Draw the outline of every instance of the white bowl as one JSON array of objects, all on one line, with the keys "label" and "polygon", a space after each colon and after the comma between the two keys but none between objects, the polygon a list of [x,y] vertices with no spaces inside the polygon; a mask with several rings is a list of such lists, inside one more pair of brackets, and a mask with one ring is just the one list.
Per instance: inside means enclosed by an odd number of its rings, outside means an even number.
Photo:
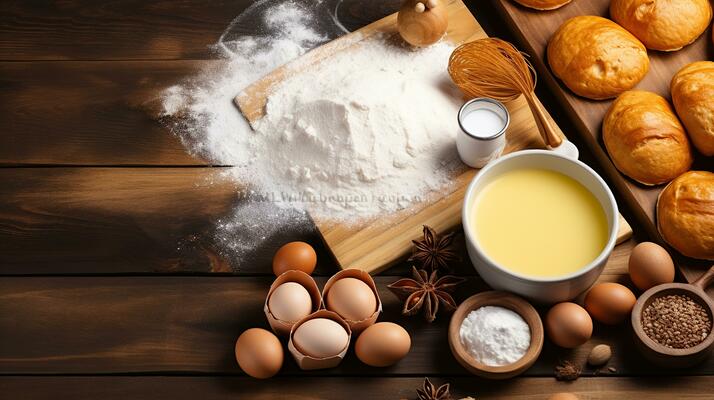
[{"label": "white bowl", "polygon": [[[510,291],[541,303],[554,303],[572,299],[592,285],[600,275],[615,244],[618,230],[618,208],[611,190],[600,176],[584,163],[560,154],[544,150],[525,150],[512,153],[490,163],[477,174],[468,187],[465,195],[462,212],[462,221],[465,233],[467,250],[470,258],[479,275],[494,289]],[[472,201],[481,188],[503,173],[519,168],[536,168],[553,170],[566,175],[579,182],[592,193],[602,206],[608,222],[608,242],[596,259],[576,272],[558,277],[538,277],[524,275],[504,268],[486,255],[473,234],[474,230],[471,224]]]}]

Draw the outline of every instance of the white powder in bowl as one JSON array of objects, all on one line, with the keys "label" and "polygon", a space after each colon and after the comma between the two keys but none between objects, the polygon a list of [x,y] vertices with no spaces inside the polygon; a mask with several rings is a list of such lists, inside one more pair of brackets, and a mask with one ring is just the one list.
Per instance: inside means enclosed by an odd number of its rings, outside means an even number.
[{"label": "white powder in bowl", "polygon": [[531,340],[530,328],[524,319],[517,313],[509,309],[498,306],[483,306],[469,313],[462,323],[460,330],[460,339],[463,346],[477,361],[489,366],[502,366],[514,363],[523,357],[529,348]]}]

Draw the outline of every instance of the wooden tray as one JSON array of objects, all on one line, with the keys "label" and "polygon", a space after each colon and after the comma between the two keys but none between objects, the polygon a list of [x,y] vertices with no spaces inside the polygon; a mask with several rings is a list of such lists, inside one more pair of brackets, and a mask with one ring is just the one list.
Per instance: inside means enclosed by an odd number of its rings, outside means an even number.
[{"label": "wooden tray", "polygon": [[[315,222],[325,242],[342,268],[358,268],[376,274],[410,255],[411,240],[420,237],[423,224],[429,225],[441,232],[457,229],[461,222],[461,206],[466,186],[477,171],[469,170],[453,178],[454,183],[449,192],[431,193],[425,201],[409,209],[374,220],[352,225],[316,219]],[[339,38],[308,53],[299,59],[275,71],[247,88],[235,98],[235,102],[249,121],[254,122],[262,117],[267,98],[273,86],[281,82],[285,77],[301,73],[314,63],[325,60],[335,53],[341,51],[349,51],[360,45],[364,39],[376,34],[398,35],[396,23],[397,17],[393,14],[352,33]],[[512,117],[507,134],[506,153],[528,148],[544,148],[543,144],[530,111],[524,98],[506,104]],[[488,37],[461,0],[453,0],[448,2],[449,24],[446,40],[457,43]],[[625,240],[631,236],[631,229],[625,220],[621,218],[620,240]]]},{"label": "wooden tray", "polygon": [[[633,212],[638,223],[648,237],[663,244],[655,225],[655,207],[658,194],[665,186],[647,187],[639,184],[622,175],[614,166],[608,156],[601,139],[601,126],[603,117],[613,100],[593,101],[574,95],[551,74],[545,59],[545,52],[548,40],[562,22],[571,17],[579,15],[595,15],[609,17],[608,11],[610,0],[577,0],[559,9],[545,12],[528,9],[508,0],[497,0],[495,3],[507,20],[510,27],[517,37],[521,48],[532,55],[532,61],[539,74],[539,81],[546,83],[569,115],[590,151],[601,165],[623,199]],[[670,99],[669,86],[672,76],[683,66],[694,61],[712,59],[706,55],[710,50],[711,31],[707,30],[697,41],[679,51],[670,53],[665,52],[649,51],[650,63],[650,71],[636,88],[655,92]],[[705,269],[708,263],[679,256],[676,261],[685,278],[690,282],[696,279]],[[692,169],[712,169],[711,159],[708,166],[705,158],[699,154]]]}]

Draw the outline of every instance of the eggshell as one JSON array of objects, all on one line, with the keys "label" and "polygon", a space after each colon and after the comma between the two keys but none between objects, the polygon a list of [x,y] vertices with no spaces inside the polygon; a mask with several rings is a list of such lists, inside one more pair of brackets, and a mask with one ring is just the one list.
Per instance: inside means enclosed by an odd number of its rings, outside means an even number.
[{"label": "eggshell", "polygon": [[377,303],[375,294],[369,286],[364,282],[355,278],[348,277],[335,281],[326,297],[326,308],[337,313],[346,320],[359,321],[366,319],[376,311]]},{"label": "eggshell", "polygon": [[264,379],[274,376],[280,369],[282,365],[284,357],[283,349],[281,344],[277,337],[272,333],[266,330],[258,328],[252,328],[243,332],[239,337],[235,345],[235,353],[236,359],[241,369],[247,374],[255,378]]},{"label": "eggshell", "polygon": [[277,287],[268,300],[268,305],[270,310],[275,317],[281,320],[294,323],[308,315],[312,312],[312,301],[309,292],[301,284],[294,282],[286,282]]},{"label": "eggshell", "polygon": [[[376,302],[376,307],[371,315],[366,318],[359,320],[354,320],[340,316],[348,325],[353,333],[358,334],[368,327],[374,324],[382,310],[382,304],[378,294],[376,285],[370,274],[362,270],[352,268],[343,270],[332,276],[325,284],[322,292],[322,296],[325,301],[326,308],[330,311],[334,303],[327,300],[334,285],[341,280],[347,278],[354,278],[366,284],[370,289]],[[363,294],[367,302],[371,301],[364,291]],[[352,302],[356,300],[347,298],[346,302]],[[366,308],[372,308],[369,304]]]},{"label": "eggshell", "polygon": [[594,319],[606,324],[617,324],[628,318],[633,307],[636,301],[636,298],[630,289],[620,284],[608,282],[594,285],[585,298],[585,308]]},{"label": "eggshell", "polygon": [[317,358],[325,358],[337,355],[347,347],[349,341],[347,331],[335,321],[325,318],[315,318],[305,322],[298,327],[293,334],[293,342],[298,350],[309,356]]},{"label": "eggshell", "polygon": [[[288,349],[294,358],[299,367],[304,370],[310,370],[330,368],[337,366],[342,360],[347,352],[352,333],[350,327],[339,315],[334,312],[323,309],[320,309],[299,321],[293,325],[288,343]],[[307,354],[296,345],[296,340],[295,335],[302,325],[314,319],[328,319],[338,324],[347,334],[347,343],[343,349],[339,353],[332,356],[320,358]]]},{"label": "eggshell", "polygon": [[381,322],[373,325],[364,330],[358,338],[355,345],[355,352],[358,358],[365,364],[375,367],[386,367],[394,364],[406,356],[410,350],[411,344],[410,336],[406,330],[397,324],[389,322]]},{"label": "eggshell", "polygon": [[314,271],[317,261],[317,256],[315,250],[306,242],[296,241],[285,244],[275,253],[272,264],[274,274],[278,276],[289,270],[299,270],[309,275]]},{"label": "eggshell", "polygon": [[589,340],[592,334],[593,328],[592,319],[586,310],[577,304],[570,302],[565,302],[554,305],[548,312],[546,316],[545,326],[548,336],[556,345],[567,348],[574,348],[581,345]]},{"label": "eggshell", "polygon": [[322,300],[321,293],[315,281],[310,275],[298,270],[290,270],[278,276],[272,284],[269,290],[264,303],[264,312],[269,323],[273,331],[277,334],[283,336],[287,336],[290,332],[293,326],[298,321],[286,321],[276,317],[271,311],[269,303],[274,292],[283,284],[289,282],[294,282],[300,285],[306,289],[310,296],[311,304],[311,312],[315,312],[322,307]]},{"label": "eggshell", "polygon": [[665,248],[655,243],[649,242],[642,242],[635,246],[629,258],[629,273],[632,281],[640,290],[645,291],[652,287],[660,284],[673,282],[675,277],[675,268],[673,260]]}]

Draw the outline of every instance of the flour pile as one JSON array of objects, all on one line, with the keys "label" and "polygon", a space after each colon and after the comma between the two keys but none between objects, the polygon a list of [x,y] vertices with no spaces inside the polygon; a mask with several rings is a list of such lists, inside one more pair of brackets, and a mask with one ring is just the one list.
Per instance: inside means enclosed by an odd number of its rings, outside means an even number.
[{"label": "flour pile", "polygon": [[[256,213],[249,229],[259,229],[257,237],[267,237],[282,224],[305,218],[306,209],[315,219],[354,222],[409,207],[423,200],[426,193],[443,188],[456,169],[462,168],[454,143],[458,128],[456,116],[462,97],[448,77],[447,64],[453,45],[441,43],[419,50],[407,49],[397,37],[379,36],[365,39],[362,45],[348,52],[338,54],[281,83],[269,96],[265,116],[251,127],[233,103],[233,98],[245,88],[272,70],[336,36],[339,23],[331,28],[324,26],[325,18],[315,16],[326,11],[322,2],[264,1],[255,4],[231,24],[239,28],[247,18],[261,18],[260,34],[230,37],[226,33],[217,47],[227,58],[189,82],[168,88],[162,98],[164,116],[174,118],[173,130],[191,152],[220,165],[229,165],[231,178],[249,187],[248,198],[252,200],[235,213],[242,221],[224,221],[219,229],[223,233],[245,227],[252,208]],[[248,248],[255,243],[245,241],[232,247]]]},{"label": "flour pile", "polygon": [[443,43],[418,51],[412,51],[383,37],[367,39],[354,51],[340,53],[317,66],[284,82],[269,96],[265,116],[255,124],[255,134],[246,137],[245,146],[252,149],[255,157],[248,166],[235,170],[239,178],[252,177],[252,181],[274,201],[308,209],[313,216],[323,219],[355,220],[401,209],[420,201],[425,193],[448,183],[449,172],[460,165],[454,143],[458,128],[456,116],[460,103],[460,94],[450,83],[446,69],[452,46]]}]

